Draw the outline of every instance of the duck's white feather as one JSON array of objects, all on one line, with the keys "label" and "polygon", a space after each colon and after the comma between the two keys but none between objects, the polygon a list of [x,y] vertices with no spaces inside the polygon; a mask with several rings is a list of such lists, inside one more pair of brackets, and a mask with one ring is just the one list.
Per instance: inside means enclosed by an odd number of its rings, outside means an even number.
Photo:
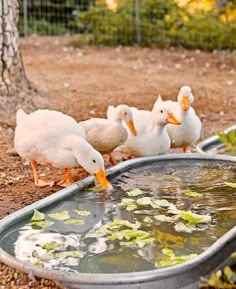
[{"label": "duck's white feather", "polygon": [[172,108],[169,107],[169,103],[160,100],[159,109],[164,112],[155,113],[145,110],[139,110],[136,108],[131,108],[137,132],[137,136],[133,136],[129,133],[128,137],[125,143],[121,146],[117,148],[117,151],[136,157],[143,156],[147,156],[165,153],[170,149],[170,139],[167,132],[165,127],[167,123],[166,120],[168,113],[172,111]]},{"label": "duck's white feather", "polygon": [[[189,103],[190,105],[194,100],[194,99],[190,86],[184,86],[180,88],[179,93],[177,97],[177,101],[169,101],[170,105],[177,118],[180,120],[181,124],[177,126],[169,123],[166,127],[168,133],[171,140],[171,148],[185,148],[198,140],[200,136],[201,132],[202,125],[200,120],[191,106],[189,106],[189,109],[185,111],[181,109],[181,102],[184,95],[188,97]],[[154,112],[158,110],[158,98],[153,107]]]},{"label": "duck's white feather", "polygon": [[75,136],[85,139],[85,134],[84,129],[71,117],[60,112],[47,110],[38,110],[30,114],[26,114],[23,110],[18,110],[16,118],[17,122],[14,141],[15,148],[19,155],[24,158],[30,160],[34,160],[41,164],[50,163],[55,166],[60,167],[71,167],[78,166],[75,156],[73,156],[72,151],[68,149],[68,137]]},{"label": "duck's white feather", "polygon": [[189,146],[194,143],[199,139],[201,132],[202,125],[200,120],[199,118],[192,107],[190,107],[188,111],[182,111],[180,106],[178,102],[174,102],[176,103],[174,104],[176,108],[175,110],[179,110],[178,115],[180,115],[181,125],[177,126],[170,124],[169,123],[166,127],[167,131],[171,140],[171,147],[174,148],[180,148]]},{"label": "duck's white feather", "polygon": [[109,106],[107,110],[107,119],[99,118],[94,118],[80,122],[80,123],[85,130],[86,134],[86,138],[90,144],[102,154],[109,154],[118,146],[124,143],[128,135],[126,130],[123,124],[122,125],[122,120],[128,121],[133,119],[131,109],[126,105],[118,105],[117,107]]}]

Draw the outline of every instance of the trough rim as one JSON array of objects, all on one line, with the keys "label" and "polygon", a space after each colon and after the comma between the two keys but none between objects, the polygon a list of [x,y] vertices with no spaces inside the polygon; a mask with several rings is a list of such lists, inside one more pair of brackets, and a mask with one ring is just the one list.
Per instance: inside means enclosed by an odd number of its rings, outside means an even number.
[{"label": "trough rim", "polygon": [[[122,273],[116,273],[112,274],[106,273],[81,273],[67,272],[56,270],[50,270],[36,267],[27,262],[18,260],[0,247],[0,260],[4,263],[14,268],[29,274],[29,276],[33,276],[60,281],[64,283],[70,284],[109,285],[139,283],[145,283],[145,281],[152,281],[165,279],[189,272],[204,265],[204,263],[211,259],[217,252],[221,252],[226,245],[236,241],[236,225],[214,243],[206,250],[193,259],[184,263],[164,268],[145,271]],[[19,210],[0,220],[0,236],[13,223],[22,219],[31,214],[34,209],[40,210],[41,208],[63,199],[78,190],[93,184],[96,178],[90,176],[76,183],[34,203]],[[114,174],[119,173],[123,170],[134,167],[139,164],[151,163],[152,162],[170,160],[200,160],[219,161],[217,162],[225,161],[229,163],[236,164],[236,158],[224,155],[215,155],[192,153],[182,154],[171,154],[158,156],[144,157],[134,159],[123,162],[107,170],[106,173],[108,177]],[[227,259],[228,255],[224,257]]]}]

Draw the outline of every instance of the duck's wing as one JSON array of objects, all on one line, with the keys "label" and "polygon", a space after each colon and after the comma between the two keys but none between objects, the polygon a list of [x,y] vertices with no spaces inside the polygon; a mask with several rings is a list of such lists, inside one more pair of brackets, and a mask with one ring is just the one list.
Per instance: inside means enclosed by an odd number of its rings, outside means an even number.
[{"label": "duck's wing", "polygon": [[85,129],[87,141],[96,149],[102,153],[107,153],[111,151],[118,145],[123,141],[124,142],[127,137],[127,134],[125,130],[116,122],[107,119],[93,118],[88,120],[80,122],[80,123],[83,127]]},{"label": "duck's wing", "polygon": [[17,115],[17,125],[15,130],[15,134],[14,143],[16,150],[20,155],[27,158],[32,158],[29,156],[39,155],[43,155],[47,151],[52,150],[56,150],[63,137],[70,135],[75,135],[85,137],[85,132],[83,128],[71,117],[60,112],[47,110],[38,110],[30,114],[24,114],[20,111]]}]

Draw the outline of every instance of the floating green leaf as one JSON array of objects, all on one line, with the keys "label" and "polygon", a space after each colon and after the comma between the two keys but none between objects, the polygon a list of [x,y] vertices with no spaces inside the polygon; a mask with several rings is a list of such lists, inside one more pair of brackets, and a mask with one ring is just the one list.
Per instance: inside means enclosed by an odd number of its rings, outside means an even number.
[{"label": "floating green leaf", "polygon": [[153,203],[151,197],[143,197],[136,200],[136,201],[138,205],[144,206],[151,205]]},{"label": "floating green leaf", "polygon": [[31,222],[43,221],[45,218],[45,214],[38,211],[39,210],[34,210],[34,213],[31,219]]},{"label": "floating green leaf", "polygon": [[207,215],[201,215],[193,213],[190,211],[183,211],[180,215],[182,219],[188,222],[188,225],[195,225],[201,223],[209,223],[211,220],[211,216]]},{"label": "floating green leaf", "polygon": [[74,209],[73,211],[77,214],[81,216],[86,216],[91,215],[91,212],[90,211],[82,210],[78,210]]},{"label": "floating green leaf", "polygon": [[158,206],[160,207],[171,208],[174,206],[172,205],[176,206],[172,203],[171,203],[165,199],[162,199],[158,200],[153,200],[153,203]]},{"label": "floating green leaf", "polygon": [[236,259],[236,252],[233,252],[230,257],[234,259],[235,257]]},{"label": "floating green leaf", "polygon": [[235,284],[236,282],[236,273],[232,271],[232,270],[229,266],[225,266],[227,267],[224,267],[224,271],[223,271],[227,281],[228,282],[232,284]]},{"label": "floating green leaf", "polygon": [[119,243],[122,245],[128,246],[131,245],[138,245],[140,248],[144,246],[149,243],[152,243],[155,239],[150,233],[140,230],[133,230],[127,229],[125,230],[112,232],[108,237],[109,240],[116,240],[114,239],[122,240],[126,240]]},{"label": "floating green leaf", "polygon": [[135,200],[130,198],[123,198],[119,204],[118,202],[118,206],[125,207],[126,207],[130,206],[135,205]]},{"label": "floating green leaf", "polygon": [[65,224],[74,225],[83,225],[84,224],[84,220],[72,219],[73,218],[69,219],[68,219],[64,221]]},{"label": "floating green leaf", "polygon": [[54,224],[54,222],[48,221],[33,221],[35,222],[31,222],[31,225],[32,227],[45,228],[53,224]]},{"label": "floating green leaf", "polygon": [[147,216],[142,220],[146,223],[152,223],[153,221],[151,217]]},{"label": "floating green leaf", "polygon": [[186,196],[190,197],[194,197],[195,198],[196,197],[200,197],[204,195],[202,193],[194,192],[196,191],[183,190],[182,193]]},{"label": "floating green leaf", "polygon": [[109,224],[108,228],[109,230],[120,229],[123,227],[127,227],[132,229],[135,230],[139,229],[141,225],[140,223],[136,221],[135,223],[131,223],[127,220],[123,220],[117,219],[115,220],[111,223]]},{"label": "floating green leaf", "polygon": [[132,190],[127,192],[127,195],[131,197],[139,196],[140,195],[144,194],[144,192],[142,190],[138,189],[134,189]]},{"label": "floating green leaf", "polygon": [[200,229],[194,226],[190,226],[185,224],[181,222],[178,222],[174,227],[175,231],[178,232],[191,233],[195,231],[197,231]]},{"label": "floating green leaf", "polygon": [[197,257],[197,255],[195,254],[185,255],[179,256],[175,256],[174,251],[170,250],[172,249],[164,248],[162,251],[164,255],[168,256],[163,258],[164,259],[159,260],[156,262],[156,266],[159,268],[171,266],[185,262]]},{"label": "floating green leaf", "polygon": [[132,211],[138,208],[137,205],[133,204],[132,204],[126,207],[127,212],[128,211]]},{"label": "floating green leaf", "polygon": [[230,182],[224,182],[224,184],[232,188],[236,188],[236,183]]},{"label": "floating green leaf", "polygon": [[163,215],[155,215],[154,217],[157,221],[164,222],[172,222],[176,221],[179,217],[173,216],[175,217],[171,217]]},{"label": "floating green leaf", "polygon": [[40,247],[47,250],[48,251],[53,250],[60,249],[64,248],[64,244],[55,242],[56,241],[51,241],[53,242],[44,243],[40,244]]},{"label": "floating green leaf", "polygon": [[61,220],[66,220],[70,218],[69,212],[67,211],[63,211],[61,212],[57,212],[49,214],[47,215],[50,217],[54,219]]},{"label": "floating green leaf", "polygon": [[32,264],[37,267],[43,267],[43,263],[39,260],[37,260],[32,263]]}]

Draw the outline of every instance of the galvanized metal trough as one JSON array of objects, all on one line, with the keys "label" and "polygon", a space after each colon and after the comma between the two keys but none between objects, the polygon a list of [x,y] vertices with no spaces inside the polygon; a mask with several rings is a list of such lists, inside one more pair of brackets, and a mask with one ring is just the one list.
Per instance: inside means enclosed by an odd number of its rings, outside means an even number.
[{"label": "galvanized metal trough", "polygon": [[[199,143],[198,144],[196,147],[197,152],[202,153],[215,154],[219,152],[217,151],[222,151],[222,154],[224,154],[224,149],[225,145],[219,140],[219,136],[215,135],[206,139]],[[227,134],[228,133],[231,131],[236,131],[236,125],[233,125],[224,130],[223,132]]]},{"label": "galvanized metal trough", "polygon": [[[147,271],[126,273],[102,274],[78,273],[44,269],[36,267],[27,262],[20,261],[0,247],[0,260],[10,266],[25,272],[31,275],[60,281],[69,288],[86,289],[169,289],[193,289],[198,288],[199,278],[207,275],[227,261],[229,255],[235,250],[236,244],[236,226],[219,239],[204,252],[194,259],[181,264],[166,268]],[[116,177],[134,168],[141,168],[150,165],[169,165],[183,161],[187,164],[193,164],[197,162],[215,164],[221,164],[229,166],[236,172],[236,160],[232,157],[217,155],[187,154],[171,154],[169,155],[141,158],[131,160],[121,163],[107,171],[107,176],[111,182]],[[8,216],[0,221],[0,245],[3,238],[12,226],[26,218],[32,215],[34,209],[40,210],[48,206],[59,202],[63,202],[67,197],[84,188],[92,185],[94,182],[94,177],[88,177],[67,188],[60,191],[14,213]]]}]

